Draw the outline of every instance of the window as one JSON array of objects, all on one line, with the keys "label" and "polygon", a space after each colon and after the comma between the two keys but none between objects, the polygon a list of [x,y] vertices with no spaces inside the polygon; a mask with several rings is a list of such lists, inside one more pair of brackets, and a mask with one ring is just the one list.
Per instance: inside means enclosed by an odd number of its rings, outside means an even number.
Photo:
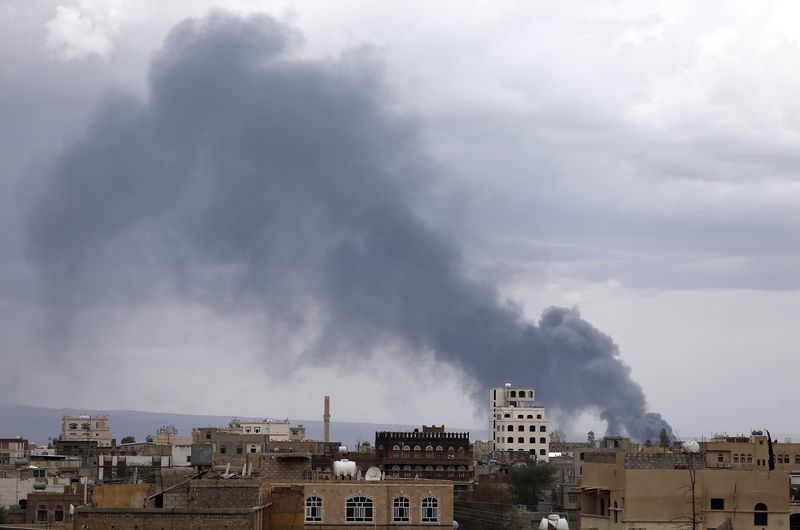
[{"label": "window", "polygon": [[534,391],[528,391],[528,396],[529,398],[533,398],[534,397],[533,392]]},{"label": "window", "polygon": [[504,416],[504,418],[509,418],[511,417],[510,413],[505,413]]},{"label": "window", "polygon": [[533,419],[533,415],[532,414],[528,414],[526,418],[529,419]]},{"label": "window", "polygon": [[724,463],[724,457],[723,453],[718,453],[717,458],[717,462],[720,463]]},{"label": "window", "polygon": [[236,452],[238,454],[243,454],[243,448],[241,447],[237,447]]},{"label": "window", "polygon": [[541,437],[540,439],[540,443],[542,444],[546,444],[547,443],[547,439],[545,437]]},{"label": "window", "polygon": [[520,419],[524,419],[524,415],[520,414],[518,414],[517,418]]},{"label": "window", "polygon": [[530,433],[531,432],[535,432],[536,430],[536,429],[535,425],[531,425],[529,428]]},{"label": "window", "polygon": [[516,391],[512,391],[514,390],[510,391],[510,397],[517,397],[516,395]]},{"label": "window", "polygon": [[524,431],[524,425],[519,425],[517,429],[517,430],[521,432]]},{"label": "window", "polygon": [[754,508],[754,520],[753,524],[757,526],[768,526],[768,509],[766,504],[762,503],[757,503]]},{"label": "window", "polygon": [[546,432],[546,426],[542,425],[539,430],[541,432]]},{"label": "window", "polygon": [[434,523],[438,522],[438,500],[432,497],[427,497],[422,500],[421,507],[421,522],[426,523]]},{"label": "window", "polygon": [[739,463],[739,456],[738,454],[734,454],[733,457],[733,462],[735,463]]},{"label": "window", "polygon": [[536,438],[534,437],[530,437],[529,439],[529,443],[531,444],[535,444],[536,442]]},{"label": "window", "polygon": [[226,454],[226,450],[227,450],[225,446],[221,446],[220,449],[220,454]]},{"label": "window", "polygon": [[524,437],[518,437],[518,443],[524,443]]},{"label": "window", "polygon": [[54,516],[54,521],[59,522],[63,522],[64,520],[64,510],[63,506],[59,505],[55,507]]},{"label": "window", "polygon": [[393,502],[393,522],[410,522],[410,500],[405,497],[396,497]]},{"label": "window", "polygon": [[69,425],[69,429],[73,430],[78,428],[78,424],[76,423],[70,423]]},{"label": "window", "polygon": [[613,517],[613,521],[614,523],[618,523],[618,506],[617,501],[614,501],[613,506],[613,513],[612,511]]},{"label": "window", "polygon": [[752,456],[753,455],[749,454],[747,456],[747,463],[752,463]]},{"label": "window", "polygon": [[36,478],[46,478],[47,476],[47,469],[34,469],[33,472],[33,477]]},{"label": "window", "polygon": [[540,454],[541,456],[545,456],[547,455],[547,451],[544,449],[540,449]]},{"label": "window", "polygon": [[86,430],[91,430],[91,428],[90,423],[82,423],[81,425],[81,429]]},{"label": "window", "polygon": [[800,464],[800,455],[795,455],[794,463],[796,464]]},{"label": "window", "polygon": [[187,455],[186,458],[186,462],[189,463],[191,462],[191,455]]},{"label": "window", "polygon": [[710,501],[710,509],[713,510],[724,510],[724,498],[711,498]]},{"label": "window", "polygon": [[537,414],[537,419],[542,419],[542,415],[541,414]]},{"label": "window", "polygon": [[39,522],[47,522],[48,520],[48,513],[47,509],[45,505],[39,505],[36,512],[36,521]]},{"label": "window", "polygon": [[248,428],[245,428],[245,433],[249,433],[251,432],[251,428],[250,427],[246,427]]},{"label": "window", "polygon": [[254,430],[255,433],[260,433],[260,427],[255,427]]},{"label": "window", "polygon": [[391,469],[392,473],[392,476],[397,477],[401,476],[400,475],[400,466],[398,465],[393,465]]},{"label": "window", "polygon": [[346,499],[346,522],[373,522],[373,501],[367,497],[357,496]]},{"label": "window", "polygon": [[306,499],[305,518],[305,522],[322,522],[322,513],[323,503],[322,498],[315,496],[311,496]]},{"label": "window", "polygon": [[512,443],[514,442],[514,438],[512,437],[507,437],[507,443]]},{"label": "window", "polygon": [[256,448],[255,446],[251,446],[250,449],[250,453],[256,453]]}]

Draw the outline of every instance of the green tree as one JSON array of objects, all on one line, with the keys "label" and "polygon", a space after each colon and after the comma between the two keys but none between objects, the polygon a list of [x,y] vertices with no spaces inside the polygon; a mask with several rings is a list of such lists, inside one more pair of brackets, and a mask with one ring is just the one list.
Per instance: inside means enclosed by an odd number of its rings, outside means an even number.
[{"label": "green tree", "polygon": [[538,503],[543,492],[549,489],[553,484],[556,474],[556,469],[553,465],[543,462],[541,463],[531,463],[515,466],[510,472],[508,478],[513,499],[515,503],[529,506],[535,510],[538,506]]},{"label": "green tree", "polygon": [[121,443],[121,444],[134,443],[135,443],[135,437],[130,435],[122,438]]},{"label": "green tree", "polygon": [[504,530],[513,528],[515,524],[513,512],[513,500],[508,490],[508,485],[501,482],[483,482],[474,486],[472,491],[460,493],[455,499],[454,506],[454,519],[460,522],[463,528],[468,528],[478,530]]}]

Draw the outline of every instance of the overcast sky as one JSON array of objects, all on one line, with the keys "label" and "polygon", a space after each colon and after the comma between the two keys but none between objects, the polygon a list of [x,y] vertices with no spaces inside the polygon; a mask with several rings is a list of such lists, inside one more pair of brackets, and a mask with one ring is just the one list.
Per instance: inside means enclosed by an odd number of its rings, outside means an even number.
[{"label": "overcast sky", "polygon": [[[74,282],[73,290],[102,289],[103,303],[70,306],[69,325],[54,317],[45,263],[65,240],[31,236],[50,204],[41,200],[80,140],[98,142],[98,109],[122,98],[148,103],[161,74],[150,66],[175,23],[219,7],[238,15],[266,13],[287,33],[286,59],[314,64],[370,64],[369,82],[379,83],[381,113],[396,115],[413,130],[412,142],[430,176],[414,195],[414,214],[459,249],[469,276],[492,283],[533,322],[550,306],[576,307],[587,321],[613,338],[632,377],[643,387],[650,410],[660,412],[682,437],[765,428],[786,437],[800,430],[783,406],[793,388],[800,307],[800,172],[800,6],[793,2],[726,2],[725,8],[694,2],[331,2],[91,0],[0,0],[0,356],[0,401],[35,405],[308,418],[320,416],[323,393],[331,393],[333,419],[450,425],[485,429],[485,412],[470,399],[477,384],[459,365],[423,350],[410,361],[401,344],[386,344],[355,356],[303,361],[312,322],[299,327],[265,318],[262,309],[237,306],[228,312],[198,296],[185,296],[166,280],[141,296],[135,280],[122,291],[108,287],[120,278],[94,269],[85,274],[104,276],[99,283]],[[591,409],[579,417],[555,417],[570,433],[605,428]],[[508,366],[506,380],[519,385],[536,384],[535,377]],[[163,267],[161,261],[144,259],[134,267]],[[75,208],[105,199],[100,191]]]}]

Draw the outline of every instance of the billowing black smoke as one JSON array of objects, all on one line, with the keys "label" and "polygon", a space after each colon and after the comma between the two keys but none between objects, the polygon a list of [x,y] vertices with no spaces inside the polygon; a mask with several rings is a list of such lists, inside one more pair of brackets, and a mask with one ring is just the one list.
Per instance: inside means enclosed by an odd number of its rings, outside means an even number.
[{"label": "billowing black smoke", "polygon": [[597,408],[613,433],[625,430],[637,439],[657,438],[661,427],[670,428],[657,414],[646,413],[644,393],[619,358],[614,343],[569,309],[549,308],[536,326],[523,320],[519,310],[500,301],[495,286],[468,278],[459,251],[414,212],[436,171],[419,146],[413,121],[389,113],[379,70],[364,53],[352,52],[336,60],[313,61],[291,58],[291,46],[298,38],[294,31],[267,17],[239,18],[219,12],[177,25],[152,63],[147,102],[117,96],[102,103],[84,136],[53,164],[30,216],[31,253],[44,272],[48,303],[62,314],[87,306],[153,295],[165,281],[186,295],[225,311],[257,308],[270,319],[299,325],[313,313],[325,330],[309,356],[334,355],[372,348],[386,340],[401,341],[409,351],[433,351],[439,359],[461,366],[486,389],[512,378],[519,384],[533,383],[548,406],[570,413]]}]

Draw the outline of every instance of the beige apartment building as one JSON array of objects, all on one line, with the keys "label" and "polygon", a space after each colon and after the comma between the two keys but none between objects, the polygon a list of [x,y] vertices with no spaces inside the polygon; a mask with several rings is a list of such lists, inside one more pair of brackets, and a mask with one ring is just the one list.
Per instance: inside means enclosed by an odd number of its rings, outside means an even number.
[{"label": "beige apartment building", "polygon": [[109,417],[106,415],[95,416],[81,415],[76,417],[62,416],[62,431],[59,439],[66,441],[97,441],[99,447],[108,447],[112,445],[112,440],[109,423]]},{"label": "beige apartment building", "polygon": [[786,530],[790,528],[790,471],[706,466],[706,459],[717,457],[706,453],[665,452],[629,452],[589,453],[585,455],[581,488],[581,529],[624,530],[635,529],[660,530],[691,529],[693,519],[697,530],[767,529]]}]

